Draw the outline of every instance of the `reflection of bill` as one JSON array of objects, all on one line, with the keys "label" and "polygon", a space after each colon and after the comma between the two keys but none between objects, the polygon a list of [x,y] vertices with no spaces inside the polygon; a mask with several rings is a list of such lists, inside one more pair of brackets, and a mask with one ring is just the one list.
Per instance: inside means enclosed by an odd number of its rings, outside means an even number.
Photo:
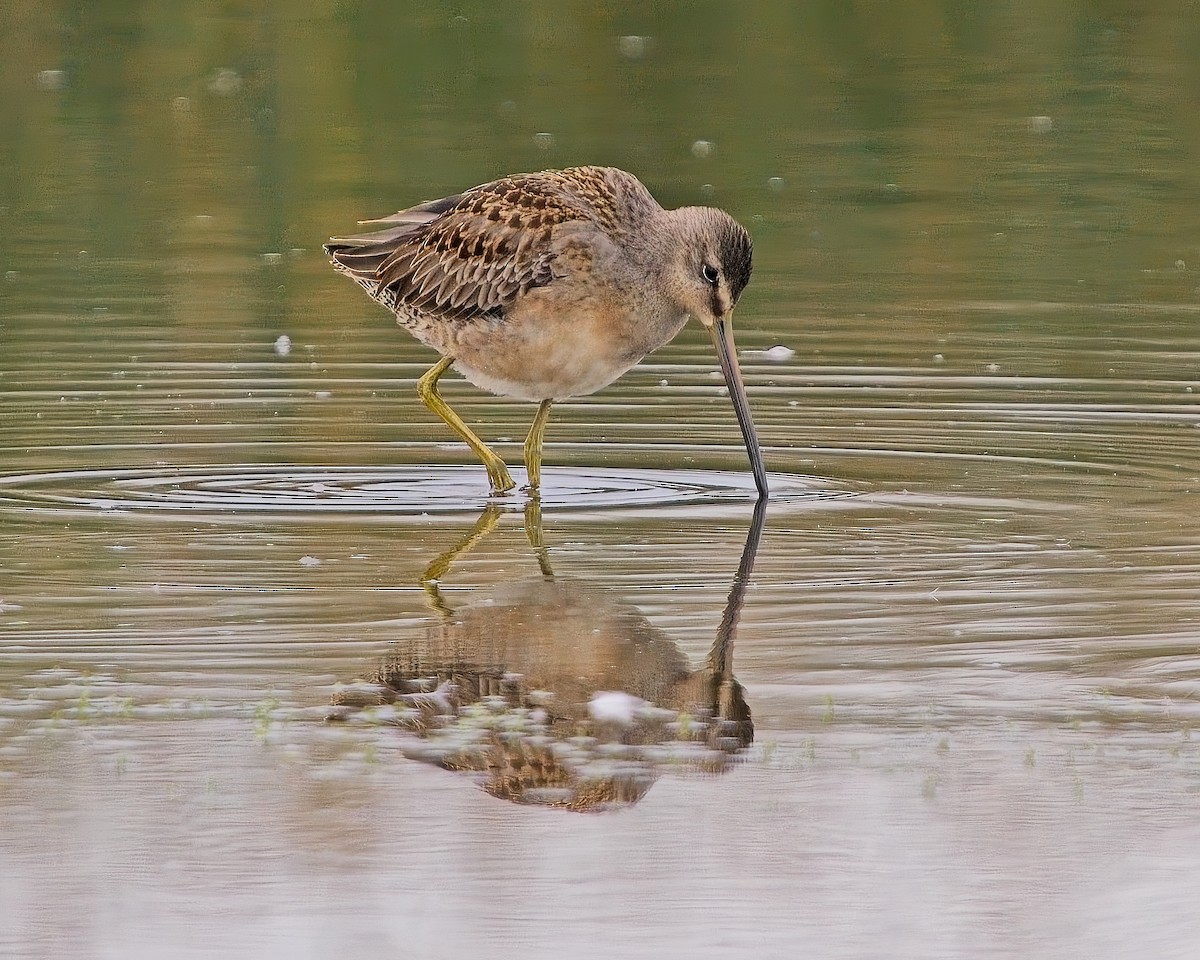
[{"label": "reflection of bill", "polygon": [[[440,619],[425,635],[401,642],[370,678],[343,686],[335,693],[331,718],[393,722],[407,733],[404,754],[452,769],[481,773],[485,790],[504,799],[584,810],[634,803],[648,790],[663,766],[718,773],[754,739],[751,713],[732,671],[733,640],[761,533],[766,500],[758,502],[717,635],[706,661],[694,670],[674,642],[635,608],[597,587],[579,580],[554,578],[542,553],[543,576],[504,585],[485,600],[452,612],[429,579],[426,584]],[[489,509],[456,548],[436,560],[427,571],[443,574],[455,557],[478,542],[499,520],[499,512]],[[540,524],[528,522],[532,543],[540,550]]]}]

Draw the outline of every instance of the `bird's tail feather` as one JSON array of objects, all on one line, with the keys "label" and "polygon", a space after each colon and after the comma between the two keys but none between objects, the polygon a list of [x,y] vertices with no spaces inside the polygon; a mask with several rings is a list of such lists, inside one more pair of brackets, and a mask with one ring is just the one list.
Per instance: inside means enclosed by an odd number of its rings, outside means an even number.
[{"label": "bird's tail feather", "polygon": [[448,211],[457,203],[461,195],[425,202],[383,218],[360,221],[360,225],[384,226],[385,229],[359,234],[331,238],[324,246],[325,252],[336,266],[361,280],[374,277],[378,269],[395,250],[402,240]]}]

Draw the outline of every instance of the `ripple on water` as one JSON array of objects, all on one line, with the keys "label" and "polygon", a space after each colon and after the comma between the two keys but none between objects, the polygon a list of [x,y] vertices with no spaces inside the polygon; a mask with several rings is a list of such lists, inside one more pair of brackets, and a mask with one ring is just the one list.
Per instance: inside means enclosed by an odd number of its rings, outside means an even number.
[{"label": "ripple on water", "polygon": [[[267,466],[263,465],[59,471],[0,476],[0,513],[65,515],[96,512],[152,514],[157,519],[187,521],[267,515],[295,515],[327,518],[400,517],[438,513],[475,513],[489,501],[482,471],[474,467],[403,465],[380,468]],[[562,510],[625,507],[688,508],[743,502],[756,496],[752,477],[748,472],[559,468],[545,475],[540,500],[544,507]],[[771,476],[772,500],[781,504],[840,498],[854,493],[850,485],[816,478],[779,474]],[[513,495],[501,501],[516,509],[524,506],[525,496]]]}]

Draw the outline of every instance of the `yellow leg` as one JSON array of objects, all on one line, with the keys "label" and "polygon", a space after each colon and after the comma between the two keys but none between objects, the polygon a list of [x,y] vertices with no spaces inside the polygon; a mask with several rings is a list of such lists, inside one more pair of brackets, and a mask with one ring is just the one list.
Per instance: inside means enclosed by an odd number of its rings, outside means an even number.
[{"label": "yellow leg", "polygon": [[453,562],[460,556],[470,550],[494,529],[502,516],[502,507],[490,501],[469,532],[453,547],[443,552],[428,565],[421,577],[421,583],[430,606],[437,611],[447,617],[453,616],[453,612],[440,593],[439,584]]},{"label": "yellow leg", "polygon": [[524,444],[524,455],[528,479],[526,489],[530,491],[536,491],[540,486],[540,476],[543,436],[549,417],[552,401],[547,399],[541,402]]},{"label": "yellow leg", "polygon": [[549,563],[548,553],[544,543],[540,498],[535,493],[526,500],[524,515],[526,535],[529,543],[536,553],[540,571],[545,578],[552,579],[554,575]]},{"label": "yellow leg", "polygon": [[417,381],[417,391],[421,400],[429,409],[440,417],[462,438],[485,465],[493,493],[500,494],[512,489],[515,485],[503,460],[488,448],[440,396],[437,390],[437,381],[453,362],[453,358],[448,356],[443,358]]}]

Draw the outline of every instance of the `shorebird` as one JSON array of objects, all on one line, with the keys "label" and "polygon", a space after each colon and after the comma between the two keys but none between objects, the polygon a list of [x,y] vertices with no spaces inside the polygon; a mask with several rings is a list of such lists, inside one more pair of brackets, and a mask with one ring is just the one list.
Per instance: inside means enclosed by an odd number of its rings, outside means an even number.
[{"label": "shorebird", "polygon": [[635,176],[616,168],[589,166],[508,176],[441,199],[427,201],[381,219],[360,222],[380,229],[360,235],[332,238],[324,248],[336,269],[347,274],[396,315],[399,325],[442,357],[417,383],[418,397],[465,441],[485,465],[493,494],[503,494],[516,486],[505,464],[438,395],[438,379],[452,366],[474,385],[492,393],[540,404],[523,447],[529,491],[540,488],[542,440],[553,402],[599,391],[678,334],[690,317],[700,321],[712,338],[746,446],[760,498],[768,496],[766,473],[738,364],[730,322],[732,311],[752,275],[752,243],[745,229],[724,211],[704,206],[665,210]]}]

